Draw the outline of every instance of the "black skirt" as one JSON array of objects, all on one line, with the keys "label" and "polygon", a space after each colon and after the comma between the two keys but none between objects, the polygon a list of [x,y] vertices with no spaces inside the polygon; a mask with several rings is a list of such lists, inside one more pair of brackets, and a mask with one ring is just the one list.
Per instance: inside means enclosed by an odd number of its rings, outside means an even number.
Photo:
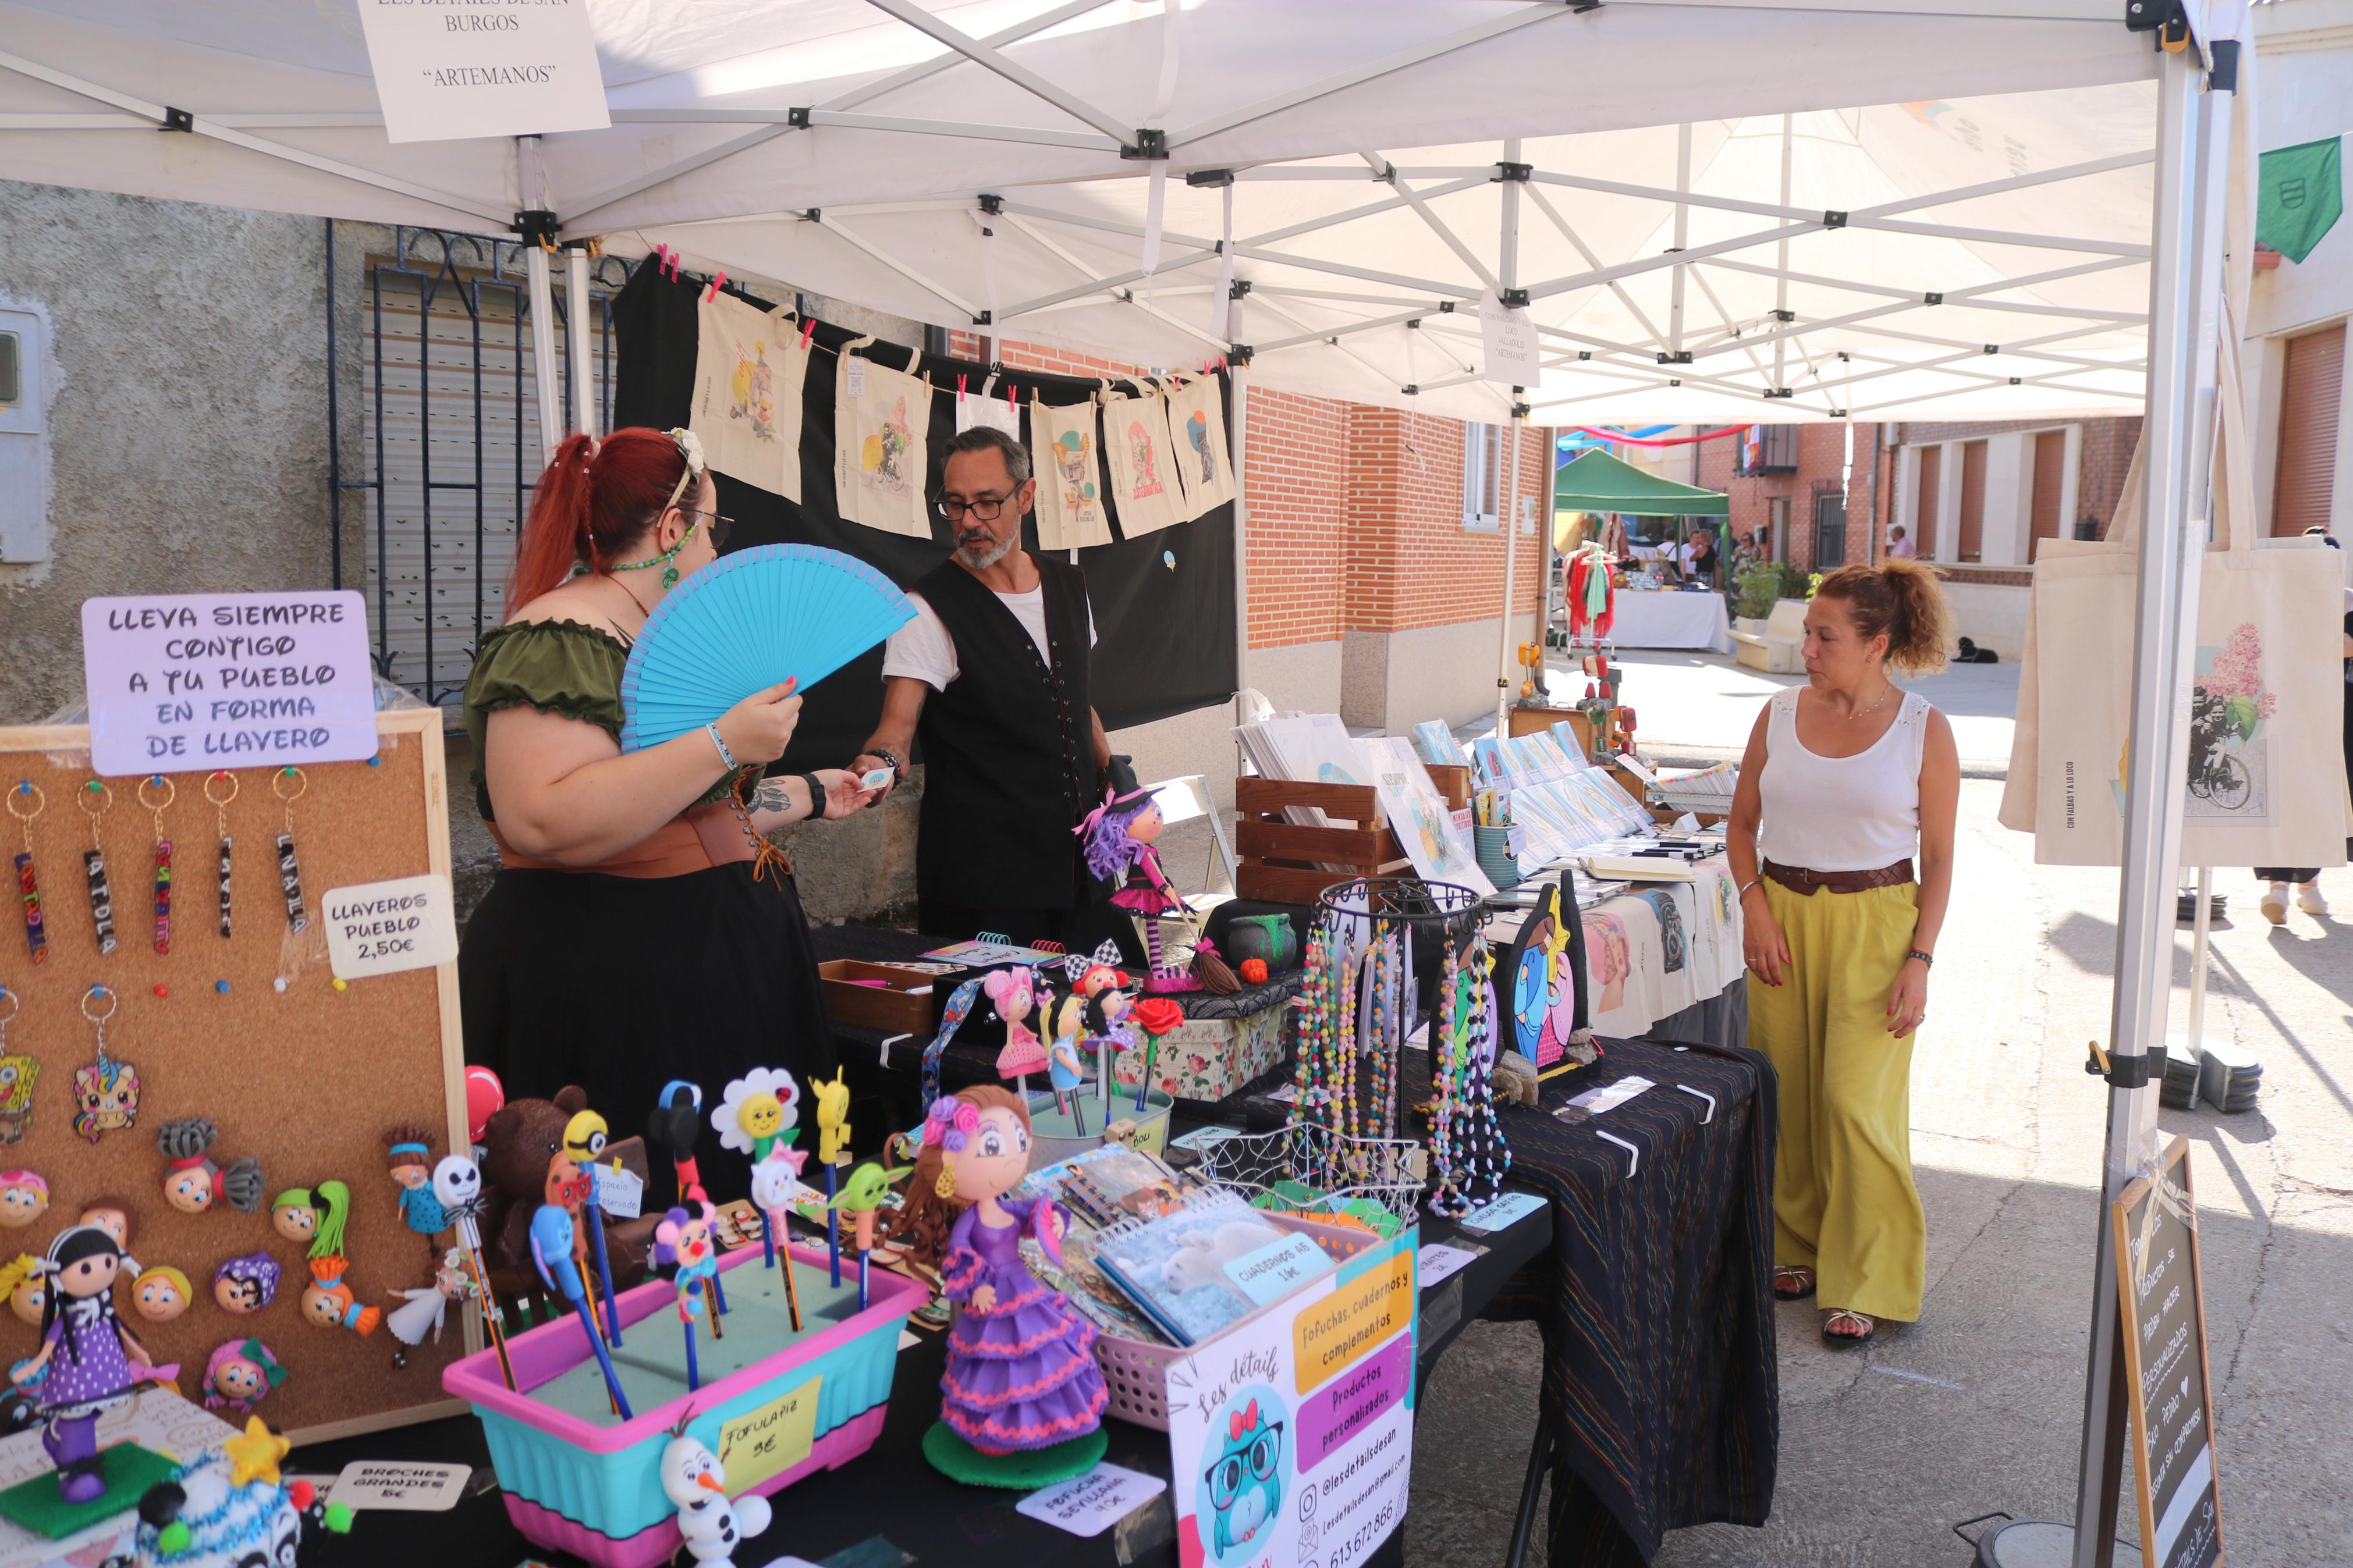
[{"label": "black skirt", "polygon": [[[672,878],[634,879],[598,873],[508,868],[501,870],[467,927],[459,959],[466,1058],[497,1071],[510,1099],[551,1097],[565,1085],[580,1085],[617,1139],[638,1134],[664,1084],[676,1079],[702,1088],[703,1116],[696,1152],[703,1184],[715,1203],[747,1194],[749,1157],[722,1148],[709,1120],[730,1081],[755,1067],[784,1067],[802,1088],[799,1146],[816,1148],[811,1079],[833,1076],[837,1057],[804,912],[792,879],[742,861]],[[669,1160],[652,1150],[650,1202],[667,1202],[674,1187]]]}]

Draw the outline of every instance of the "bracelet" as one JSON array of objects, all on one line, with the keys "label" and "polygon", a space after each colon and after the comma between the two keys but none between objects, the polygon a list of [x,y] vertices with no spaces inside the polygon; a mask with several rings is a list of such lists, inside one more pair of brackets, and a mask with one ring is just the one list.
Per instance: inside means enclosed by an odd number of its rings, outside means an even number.
[{"label": "bracelet", "polygon": [[895,779],[903,781],[906,772],[906,764],[889,749],[880,746],[869,746],[867,752],[881,759],[892,768]]},{"label": "bracelet", "polygon": [[1746,892],[1762,885],[1764,879],[1760,876],[1751,879],[1738,888],[1736,897],[1736,900],[1745,899]]},{"label": "bracelet", "polygon": [[725,767],[732,773],[740,765],[731,753],[715,721],[705,724],[704,728],[718,752]]},{"label": "bracelet", "polygon": [[800,776],[809,791],[810,805],[808,816],[805,820],[816,820],[825,817],[827,805],[827,793],[815,773],[805,773]]},{"label": "bracelet", "polygon": [[1907,961],[1915,959],[1921,961],[1925,964],[1933,966],[1934,957],[1932,953],[1915,948],[1908,951],[1905,956]]}]

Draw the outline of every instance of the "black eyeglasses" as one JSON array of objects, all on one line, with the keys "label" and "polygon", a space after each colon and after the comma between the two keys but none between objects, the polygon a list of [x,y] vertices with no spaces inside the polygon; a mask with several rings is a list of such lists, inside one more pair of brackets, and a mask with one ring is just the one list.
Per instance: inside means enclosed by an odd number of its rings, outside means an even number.
[{"label": "black eyeglasses", "polygon": [[1248,1476],[1264,1481],[1273,1479],[1281,1448],[1284,1422],[1272,1422],[1245,1449],[1223,1456],[1204,1473],[1212,1502],[1220,1510],[1229,1509],[1241,1492]]},{"label": "black eyeglasses", "polygon": [[710,540],[714,550],[723,549],[734,520],[723,515],[693,508],[677,508],[682,514],[691,517],[707,518],[710,522]]},{"label": "black eyeglasses", "polygon": [[934,502],[938,513],[951,523],[958,521],[968,512],[983,522],[996,521],[999,517],[1010,496],[984,497],[969,501],[942,496]]}]

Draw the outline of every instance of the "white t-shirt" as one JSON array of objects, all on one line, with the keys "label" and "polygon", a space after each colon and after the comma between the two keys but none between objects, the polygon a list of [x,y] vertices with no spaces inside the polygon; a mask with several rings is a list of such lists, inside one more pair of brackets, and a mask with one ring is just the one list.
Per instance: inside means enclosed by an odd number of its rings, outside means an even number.
[{"label": "white t-shirt", "polygon": [[[935,690],[942,690],[961,674],[955,644],[943,622],[921,595],[909,593],[916,616],[888,638],[882,669],[883,678],[904,677],[923,679]],[[997,594],[997,597],[1024,627],[1041,657],[1050,664],[1050,653],[1041,584],[1025,593]],[[1097,641],[1091,605],[1089,608],[1089,647]]]}]

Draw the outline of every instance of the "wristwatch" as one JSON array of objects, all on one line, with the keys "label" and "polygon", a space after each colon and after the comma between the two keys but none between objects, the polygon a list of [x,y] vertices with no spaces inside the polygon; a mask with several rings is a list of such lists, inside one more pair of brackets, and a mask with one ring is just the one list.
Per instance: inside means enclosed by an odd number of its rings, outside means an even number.
[{"label": "wristwatch", "polygon": [[827,792],[823,784],[815,773],[806,773],[799,775],[810,792],[810,810],[806,821],[821,819],[826,816],[827,803]]}]

